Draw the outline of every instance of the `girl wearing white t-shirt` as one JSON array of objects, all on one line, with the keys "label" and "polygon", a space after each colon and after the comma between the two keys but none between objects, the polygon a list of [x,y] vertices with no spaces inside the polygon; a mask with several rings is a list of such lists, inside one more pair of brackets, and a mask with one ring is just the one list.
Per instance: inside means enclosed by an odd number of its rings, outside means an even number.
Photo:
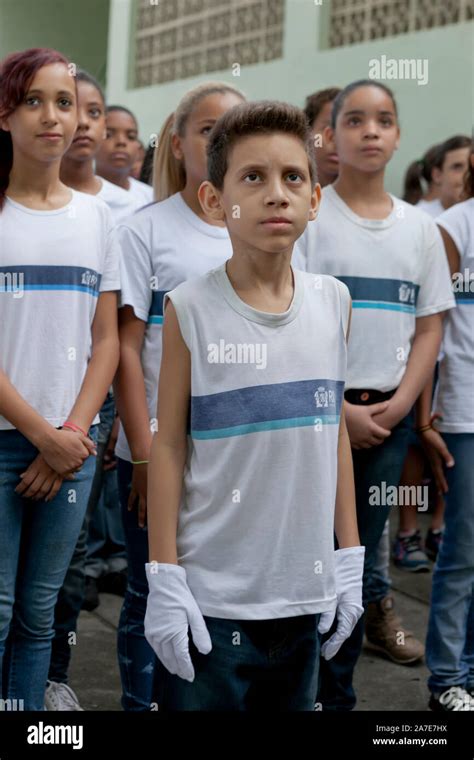
[{"label": "girl wearing white t-shirt", "polygon": [[[116,292],[120,288],[118,247],[109,210],[102,201],[66,187],[59,179],[60,160],[71,143],[77,126],[77,89],[66,58],[55,50],[36,48],[7,56],[0,65],[0,323],[0,568],[0,681],[4,687],[3,698],[23,700],[24,710],[43,710],[53,633],[54,609],[83,521],[94,471],[98,413],[116,370],[119,350],[116,321]],[[10,642],[8,663],[5,658],[7,636]]]},{"label": "girl wearing white t-shirt", "polygon": [[[98,432],[98,451],[95,476],[86,515],[67,574],[59,595],[55,613],[55,636],[53,640],[45,706],[48,711],[81,710],[77,697],[68,682],[68,671],[71,657],[70,634],[76,631],[78,617],[82,607],[89,610],[99,605],[98,578],[103,591],[120,580],[124,586],[126,579],[126,558],[117,484],[116,463],[113,458],[107,463],[108,452],[113,452],[119,420],[114,420],[115,408],[113,395],[110,391],[100,411],[100,424]],[[87,72],[79,69],[75,74],[77,89],[77,130],[71,145],[61,160],[60,180],[71,189],[96,196],[108,205],[115,223],[125,220],[140,206],[129,192],[94,174],[94,157],[105,138],[106,131],[104,95],[98,82]],[[107,504],[103,495],[107,493]]]},{"label": "girl wearing white t-shirt", "polygon": [[[389,494],[398,487],[410,431],[410,411],[433,370],[442,337],[442,313],[454,305],[448,269],[440,236],[435,224],[428,216],[385,191],[385,169],[399,143],[400,135],[397,108],[392,92],[382,84],[369,79],[349,84],[334,101],[328,138],[335,140],[340,169],[336,182],[324,189],[316,221],[310,223],[297,244],[303,248],[309,272],[335,275],[349,287],[353,303],[345,398],[348,429],[353,451],[359,533],[365,547],[364,602],[368,609],[366,633],[370,641],[376,629],[385,628],[388,641],[379,643],[391,646],[390,655],[402,662],[419,659],[424,650],[409,632],[404,632],[404,647],[397,646],[396,632],[400,630],[387,584],[374,583],[373,573],[377,547],[393,501]],[[353,671],[362,646],[363,622],[359,621],[352,635],[332,661],[321,665],[321,690],[318,698],[326,710],[352,710],[356,700],[352,684]]]},{"label": "girl wearing white t-shirt", "polygon": [[[441,416],[434,431],[429,418],[429,409],[422,438],[434,469],[441,480],[446,479],[445,531],[434,571],[430,612],[426,646],[426,661],[431,674],[428,683],[431,693],[430,708],[437,711],[474,711],[474,414],[474,154],[473,150],[468,181],[468,199],[454,206],[437,219],[444,242],[453,280],[457,308],[449,312],[446,319],[438,381],[433,408]],[[449,465],[443,475],[443,461]]]},{"label": "girl wearing white t-shirt", "polygon": [[154,680],[156,658],[144,635],[144,620],[148,590],[145,568],[148,557],[148,537],[145,525],[146,514],[147,465],[153,432],[157,429],[156,413],[161,352],[164,295],[183,281],[203,274],[226,261],[233,254],[226,226],[210,220],[199,205],[198,189],[207,176],[206,149],[208,135],[213,125],[223,113],[244,99],[240,92],[225,83],[206,83],[188,92],[177,106],[173,119],[168,118],[161,133],[155,158],[154,195],[161,201],[137,212],[132,219],[118,228],[122,248],[122,292],[119,319],[121,358],[115,386],[117,406],[122,424],[117,444],[119,486],[128,555],[128,586],[119,624],[118,645],[123,694],[121,703],[126,710],[148,710],[155,699]]}]

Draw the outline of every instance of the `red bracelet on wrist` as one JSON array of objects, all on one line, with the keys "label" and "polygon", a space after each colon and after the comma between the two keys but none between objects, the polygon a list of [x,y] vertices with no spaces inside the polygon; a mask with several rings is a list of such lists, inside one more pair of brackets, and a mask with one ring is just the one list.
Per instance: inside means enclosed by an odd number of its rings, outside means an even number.
[{"label": "red bracelet on wrist", "polygon": [[64,422],[62,427],[64,428],[68,428],[74,431],[75,432],[81,432],[87,438],[87,434],[81,427],[70,421],[65,421],[67,422]]}]

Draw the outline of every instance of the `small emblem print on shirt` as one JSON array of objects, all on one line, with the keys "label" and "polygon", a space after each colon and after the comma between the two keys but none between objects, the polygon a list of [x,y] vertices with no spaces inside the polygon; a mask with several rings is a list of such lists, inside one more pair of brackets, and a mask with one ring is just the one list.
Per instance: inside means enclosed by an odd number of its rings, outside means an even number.
[{"label": "small emblem print on shirt", "polygon": [[314,394],[315,402],[317,408],[327,408],[336,406],[336,399],[334,390],[326,389],[325,386],[318,386],[318,387]]},{"label": "small emblem print on shirt", "polygon": [[208,363],[219,364],[255,364],[257,369],[265,369],[267,366],[267,343],[226,343],[225,339],[220,339],[218,343],[210,343],[207,347],[208,355],[207,357]]},{"label": "small emblem print on shirt", "polygon": [[81,280],[81,284],[93,288],[97,285],[98,279],[97,275],[93,272],[87,270],[82,273]]},{"label": "small emblem print on shirt", "polygon": [[416,292],[415,288],[413,285],[406,283],[402,283],[399,288],[399,302],[413,305],[415,304]]}]

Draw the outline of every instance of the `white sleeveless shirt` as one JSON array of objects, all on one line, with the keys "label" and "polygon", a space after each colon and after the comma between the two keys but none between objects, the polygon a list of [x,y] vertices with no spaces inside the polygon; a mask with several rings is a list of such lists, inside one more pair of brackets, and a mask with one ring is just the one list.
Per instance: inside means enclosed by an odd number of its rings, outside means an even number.
[{"label": "white sleeveless shirt", "polygon": [[295,292],[289,310],[277,314],[258,311],[242,301],[233,289],[224,264],[203,276],[182,284],[166,295],[174,304],[183,338],[191,352],[191,394],[188,448],[177,534],[178,562],[186,569],[189,586],[204,615],[234,619],[267,619],[319,613],[332,608],[335,599],[334,556],[334,511],[336,494],[338,433],[346,369],[346,330],[350,305],[348,288],[333,277],[314,275],[294,270]]}]

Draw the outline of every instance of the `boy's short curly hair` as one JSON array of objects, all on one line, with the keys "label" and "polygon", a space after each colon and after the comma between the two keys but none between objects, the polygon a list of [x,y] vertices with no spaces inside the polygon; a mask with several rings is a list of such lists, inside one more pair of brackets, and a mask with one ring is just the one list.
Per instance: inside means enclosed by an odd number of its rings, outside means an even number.
[{"label": "boy's short curly hair", "polygon": [[280,101],[266,100],[254,102],[247,102],[234,106],[219,118],[209,135],[207,147],[208,165],[208,179],[217,189],[222,190],[225,176],[228,168],[228,158],[231,148],[242,138],[252,135],[263,135],[275,133],[285,133],[297,137],[301,142],[307,154],[312,188],[317,183],[317,174],[314,145],[314,137],[309,127],[305,113],[298,107]]}]

